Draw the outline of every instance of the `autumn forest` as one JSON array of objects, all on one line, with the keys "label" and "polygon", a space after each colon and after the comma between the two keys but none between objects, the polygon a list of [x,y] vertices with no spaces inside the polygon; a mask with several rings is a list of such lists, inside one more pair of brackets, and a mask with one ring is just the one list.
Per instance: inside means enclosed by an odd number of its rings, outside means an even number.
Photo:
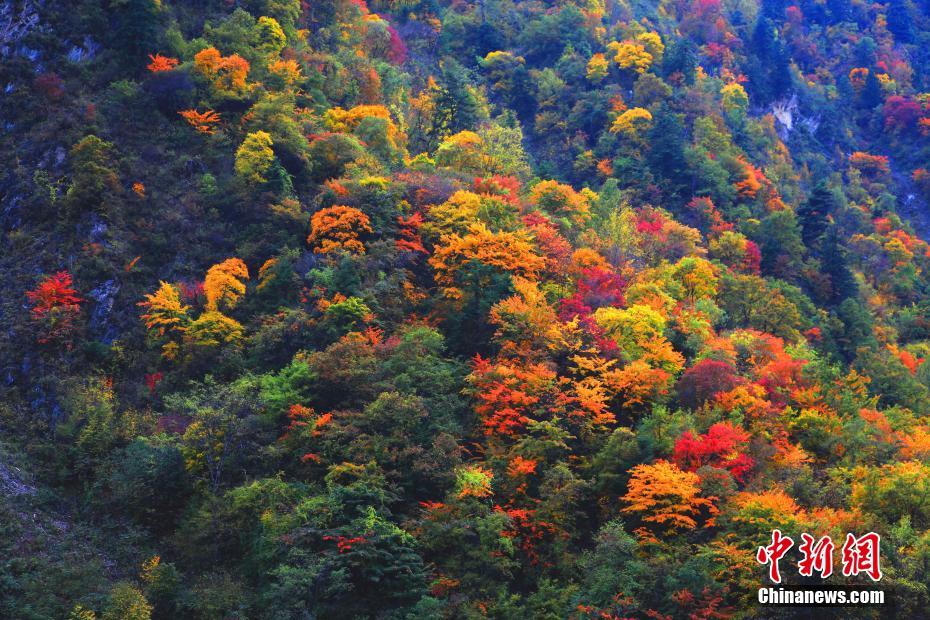
[{"label": "autumn forest", "polygon": [[[0,0],[0,617],[13,620],[654,619],[930,617],[930,313],[930,0]],[[810,608],[763,605],[756,591],[772,585],[880,588],[889,596],[884,606]],[[864,560],[865,544],[880,538],[880,555]]]}]

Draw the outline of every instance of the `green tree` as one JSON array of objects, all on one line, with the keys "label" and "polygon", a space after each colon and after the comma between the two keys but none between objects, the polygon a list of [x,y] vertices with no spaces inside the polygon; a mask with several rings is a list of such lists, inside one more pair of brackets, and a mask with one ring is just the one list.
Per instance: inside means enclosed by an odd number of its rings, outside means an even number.
[{"label": "green tree", "polygon": [[881,83],[876,75],[877,71],[874,67],[869,70],[861,96],[861,100],[862,106],[868,110],[872,110],[881,104],[884,100],[884,93]]},{"label": "green tree", "polygon": [[152,607],[138,588],[131,583],[123,581],[116,584],[111,591],[107,605],[100,620],[151,620],[152,614]]},{"label": "green tree", "polygon": [[583,555],[579,563],[582,569],[583,581],[581,589],[577,596],[580,604],[591,605],[601,608],[608,608],[616,602],[617,592],[634,599],[646,592],[650,578],[648,566],[642,561],[637,542],[624,528],[622,521],[614,520],[603,525],[597,534],[594,548]]},{"label": "green tree", "polygon": [[71,165],[73,171],[71,184],[65,196],[65,205],[73,214],[91,209],[106,213],[112,205],[114,194],[119,191],[119,182],[112,159],[113,145],[93,135],[88,135],[77,143],[70,151]]},{"label": "green tree", "polygon": [[111,500],[119,511],[133,516],[138,522],[158,532],[171,531],[191,494],[191,486],[180,449],[167,440],[156,438],[139,438],[127,446],[117,460],[108,477]]},{"label": "green tree", "polygon": [[860,347],[853,365],[859,372],[871,378],[868,391],[878,398],[880,403],[885,406],[898,405],[909,409],[920,415],[927,415],[930,411],[930,390],[917,379],[898,358],[886,350]]},{"label": "green tree", "polygon": [[105,33],[112,43],[112,47],[119,51],[117,58],[127,68],[139,70],[148,62],[147,55],[157,48],[162,15],[161,4],[158,0],[122,0],[110,4],[111,26]]},{"label": "green tree", "polygon": [[791,281],[796,280],[799,274],[805,251],[805,247],[802,237],[802,233],[795,213],[790,209],[781,209],[768,214],[761,222],[757,239],[760,248],[761,258],[760,266],[763,273]]},{"label": "green tree", "polygon": [[674,39],[664,52],[662,69],[667,80],[679,74],[686,84],[693,84],[698,61],[694,43],[688,38],[683,37]]}]

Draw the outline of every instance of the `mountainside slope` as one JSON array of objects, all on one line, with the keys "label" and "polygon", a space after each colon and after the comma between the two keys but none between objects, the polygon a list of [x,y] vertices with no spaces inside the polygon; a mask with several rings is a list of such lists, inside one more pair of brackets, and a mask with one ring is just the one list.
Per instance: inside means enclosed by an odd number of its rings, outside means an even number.
[{"label": "mountainside slope", "polygon": [[[930,2],[700,0],[654,1],[77,0],[71,3],[0,1],[0,441],[0,539],[0,616],[29,618],[255,618],[794,617],[810,610],[758,607],[755,591],[771,581],[755,554],[777,528],[800,544],[802,532],[841,541],[873,531],[882,535],[880,587],[894,590],[894,613],[921,618],[928,600],[930,440],[930,212]],[[875,586],[866,574],[842,576],[840,550],[830,579],[797,574],[798,547],[781,560],[785,584]],[[836,617],[874,617],[877,608],[841,608]]]}]

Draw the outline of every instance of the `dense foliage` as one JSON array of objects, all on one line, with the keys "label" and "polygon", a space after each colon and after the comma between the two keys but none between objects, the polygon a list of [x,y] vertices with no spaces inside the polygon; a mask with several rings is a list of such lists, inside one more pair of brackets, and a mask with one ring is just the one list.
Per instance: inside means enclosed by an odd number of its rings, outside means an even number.
[{"label": "dense foliage", "polygon": [[[930,605],[930,256],[930,3],[918,0],[563,0],[77,0],[0,2],[0,275],[0,618],[106,619],[499,618],[664,618],[789,617],[804,610],[758,608],[754,599],[768,572],[755,558],[775,527],[795,538],[831,535],[838,550],[847,534],[881,533],[883,580],[901,617],[920,617]],[[823,583],[785,563],[781,570],[788,584]],[[845,609],[836,617],[875,616],[879,609]],[[836,572],[828,583],[863,584]]]}]

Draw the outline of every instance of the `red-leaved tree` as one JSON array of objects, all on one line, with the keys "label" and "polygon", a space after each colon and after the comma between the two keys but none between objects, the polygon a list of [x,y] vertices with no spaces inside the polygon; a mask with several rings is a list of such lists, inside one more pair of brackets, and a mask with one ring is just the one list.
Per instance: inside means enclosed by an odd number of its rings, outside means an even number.
[{"label": "red-leaved tree", "polygon": [[25,293],[31,307],[31,319],[39,328],[38,342],[43,344],[58,340],[68,340],[80,311],[80,305],[83,301],[74,288],[71,274],[67,271],[60,271],[43,278],[35,288]]},{"label": "red-leaved tree", "polygon": [[719,392],[726,392],[746,381],[737,374],[733,366],[725,362],[709,359],[703,359],[684,372],[678,383],[677,389],[681,403],[687,407],[694,409],[698,408]]},{"label": "red-leaved tree", "polygon": [[746,430],[727,422],[713,424],[706,433],[695,436],[689,431],[684,432],[674,446],[673,459],[678,466],[687,471],[694,471],[703,466],[708,466],[728,470],[736,480],[741,481],[754,464],[753,459],[745,453],[750,437]]}]

